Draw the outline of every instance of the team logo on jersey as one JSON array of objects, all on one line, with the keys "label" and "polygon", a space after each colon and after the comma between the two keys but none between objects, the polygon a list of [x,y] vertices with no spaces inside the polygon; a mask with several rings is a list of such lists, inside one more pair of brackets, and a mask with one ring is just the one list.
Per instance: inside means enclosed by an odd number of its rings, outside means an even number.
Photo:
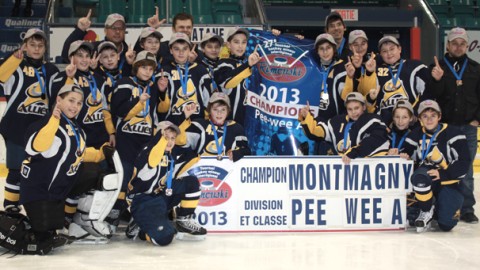
[{"label": "team logo on jersey", "polygon": [[337,144],[337,150],[339,154],[341,153],[345,153],[351,147],[350,134],[347,139],[346,146],[343,139],[340,140]]},{"label": "team logo on jersey", "polygon": [[[37,82],[32,84],[25,90],[26,98],[18,107],[16,112],[23,114],[31,114],[36,115],[43,116],[47,113],[48,107],[48,99],[42,99],[42,93],[41,88],[39,82]],[[43,78],[40,79],[43,80]]]},{"label": "team logo on jersey", "polygon": [[196,114],[200,113],[200,107],[198,104],[198,100],[197,96],[196,89],[192,81],[189,79],[187,83],[187,90],[184,94],[183,88],[179,87],[176,92],[177,102],[173,105],[172,110],[172,115],[182,115],[183,113],[184,107],[192,103],[196,104],[197,106],[195,111],[194,114]]},{"label": "team logo on jersey", "polygon": [[306,67],[303,62],[292,56],[285,55],[281,54],[269,54],[260,61],[258,66],[260,74],[265,79],[276,82],[283,82],[285,83],[298,81],[304,77],[306,73]]},{"label": "team logo on jersey", "polygon": [[226,202],[231,198],[232,194],[232,189],[225,181],[229,172],[222,168],[215,166],[201,166],[190,169],[188,172],[191,175],[196,175],[200,183],[201,194],[199,202],[199,206],[207,206],[207,207],[219,205]]},{"label": "team logo on jersey", "polygon": [[380,105],[380,108],[393,108],[398,101],[398,100],[403,99],[409,99],[408,93],[406,91],[403,85],[402,79],[398,79],[395,86],[394,87],[393,83],[391,79],[384,84],[383,89],[384,95]]},{"label": "team logo on jersey", "polygon": [[97,89],[97,91],[96,95],[97,99],[96,102],[91,94],[89,94],[85,101],[85,103],[87,106],[87,112],[83,120],[84,125],[85,124],[90,124],[94,123],[103,122],[103,106],[101,98],[101,94]]},{"label": "team logo on jersey", "polygon": [[143,116],[143,112],[134,117],[128,121],[123,125],[122,130],[123,132],[128,133],[144,135],[148,135],[148,136],[152,134],[152,120],[149,114],[145,116]]}]

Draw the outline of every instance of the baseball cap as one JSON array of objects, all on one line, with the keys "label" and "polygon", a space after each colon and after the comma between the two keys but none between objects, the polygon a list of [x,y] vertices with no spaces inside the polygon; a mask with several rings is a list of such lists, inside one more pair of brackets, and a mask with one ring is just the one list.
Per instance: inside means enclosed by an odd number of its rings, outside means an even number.
[{"label": "baseball cap", "polygon": [[156,65],[157,63],[155,55],[150,52],[144,50],[140,52],[136,55],[135,61],[134,59],[133,65],[134,65],[140,61],[144,60],[151,61]]},{"label": "baseball cap", "polygon": [[112,25],[116,22],[118,21],[122,21],[125,25],[125,20],[123,16],[122,15],[117,13],[109,14],[105,22],[105,27],[111,26]]},{"label": "baseball cap", "polygon": [[349,102],[353,101],[357,101],[363,104],[365,104],[365,98],[361,93],[357,92],[350,92],[346,97],[345,101],[345,105]]},{"label": "baseball cap", "polygon": [[43,39],[47,40],[46,34],[40,29],[36,28],[31,28],[25,33],[24,40],[25,40],[35,35],[42,37]]},{"label": "baseball cap", "polygon": [[165,129],[170,128],[176,131],[177,134],[180,134],[180,130],[178,126],[169,121],[166,121],[166,120],[159,123],[158,122],[157,128],[163,132]]},{"label": "baseball cap", "polygon": [[187,34],[179,32],[177,32],[173,34],[172,35],[169,42],[169,47],[170,47],[176,42],[182,40],[188,43],[191,49],[192,45],[190,39]]},{"label": "baseball cap", "polygon": [[114,43],[109,41],[104,41],[100,43],[97,48],[98,53],[99,53],[105,49],[109,48],[115,50],[117,53],[118,51],[118,49]]},{"label": "baseball cap", "polygon": [[350,32],[349,35],[348,43],[351,44],[357,39],[359,38],[363,38],[368,41],[368,39],[366,33],[362,30],[354,30]]},{"label": "baseball cap", "polygon": [[324,41],[328,41],[330,43],[335,46],[337,46],[337,45],[334,39],[331,35],[327,33],[323,33],[323,34],[318,35],[315,41],[314,47],[315,47],[316,49],[320,42]]},{"label": "baseball cap", "polygon": [[206,34],[205,34],[200,42],[200,48],[204,49],[203,48],[206,43],[211,40],[217,40],[220,44],[220,48],[223,44],[223,38],[218,35],[216,35],[212,33],[208,33]]},{"label": "baseball cap", "polygon": [[239,33],[242,33],[246,35],[247,39],[249,38],[249,34],[250,34],[248,30],[244,28],[236,27],[237,28],[232,28],[228,33],[227,37],[227,41],[230,41],[233,37],[235,35]]},{"label": "baseball cap", "polygon": [[139,39],[147,38],[148,36],[152,35],[156,37],[160,40],[163,38],[163,35],[158,31],[154,28],[152,27],[146,27],[142,29]]},{"label": "baseball cap", "polygon": [[74,84],[65,84],[59,91],[57,95],[57,96],[61,96],[59,95],[70,92],[74,92],[78,93],[82,95],[82,99],[84,94],[82,90],[78,85]]},{"label": "baseball cap", "polygon": [[414,111],[412,106],[410,102],[406,99],[402,99],[398,100],[394,107],[392,111],[394,112],[397,108],[404,108],[411,112],[412,116],[414,113]]},{"label": "baseball cap", "polygon": [[343,22],[341,23],[345,25],[345,24],[343,19],[339,13],[335,11],[333,11],[326,17],[325,22],[325,28],[328,29],[328,24],[332,21],[339,19]]},{"label": "baseball cap", "polygon": [[386,36],[382,37],[379,41],[378,46],[379,51],[380,50],[383,44],[389,42],[391,42],[399,46],[400,46],[400,45],[399,41],[394,37],[392,36]]},{"label": "baseball cap", "polygon": [[85,41],[81,40],[77,40],[70,44],[69,50],[68,52],[68,56],[70,56],[80,49],[81,47],[85,47],[90,51],[90,55],[93,52],[94,48],[93,44],[90,42]]},{"label": "baseball cap", "polygon": [[447,37],[448,41],[451,41],[457,38],[459,38],[464,39],[468,44],[468,36],[466,31],[464,28],[456,27],[450,30],[452,31],[449,32]]},{"label": "baseball cap", "polygon": [[418,115],[419,115],[424,111],[427,109],[432,109],[440,113],[441,113],[441,110],[437,102],[433,100],[425,100],[419,104],[418,111]]},{"label": "baseball cap", "polygon": [[228,107],[231,107],[230,104],[229,96],[222,92],[216,92],[212,94],[209,100],[209,103],[214,103],[218,101],[222,101],[228,105]]}]

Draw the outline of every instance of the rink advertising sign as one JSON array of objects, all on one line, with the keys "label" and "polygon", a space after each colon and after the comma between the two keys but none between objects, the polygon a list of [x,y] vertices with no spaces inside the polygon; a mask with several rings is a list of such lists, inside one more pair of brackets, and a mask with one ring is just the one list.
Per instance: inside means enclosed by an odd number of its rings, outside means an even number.
[{"label": "rink advertising sign", "polygon": [[196,215],[197,221],[211,232],[297,232],[403,230],[406,226],[406,192],[409,188],[409,180],[413,170],[413,162],[393,157],[356,159],[349,165],[344,165],[339,157],[260,157],[246,157],[235,163],[228,160],[219,161],[214,158],[204,158],[186,173],[198,176],[202,193]]},{"label": "rink advertising sign", "polygon": [[[270,32],[249,29],[250,33],[247,49],[247,54],[251,54],[256,50],[262,58],[257,65],[252,68],[252,75],[246,80],[247,96],[244,103],[246,107],[245,124],[244,128],[252,150],[255,155],[297,155],[297,150],[300,144],[309,140],[304,135],[297,119],[300,109],[309,102],[314,113],[318,112],[321,78],[319,69],[313,58],[311,51],[314,44],[312,40],[300,40],[292,36],[275,36]],[[312,144],[310,149],[314,149]]]}]

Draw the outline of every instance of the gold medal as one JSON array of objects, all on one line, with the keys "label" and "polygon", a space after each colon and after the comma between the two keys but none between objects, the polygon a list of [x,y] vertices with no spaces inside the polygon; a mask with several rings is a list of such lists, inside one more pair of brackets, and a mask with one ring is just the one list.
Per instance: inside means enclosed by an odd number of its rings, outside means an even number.
[{"label": "gold medal", "polygon": [[462,86],[463,85],[463,81],[461,80],[456,80],[456,85],[458,86]]}]

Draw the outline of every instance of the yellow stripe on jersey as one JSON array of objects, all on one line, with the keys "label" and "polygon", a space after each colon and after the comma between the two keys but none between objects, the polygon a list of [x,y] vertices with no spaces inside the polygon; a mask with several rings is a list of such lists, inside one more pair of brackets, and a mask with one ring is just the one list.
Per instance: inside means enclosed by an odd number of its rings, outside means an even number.
[{"label": "yellow stripe on jersey", "polygon": [[448,185],[455,184],[461,182],[458,180],[448,180],[446,181],[441,181],[441,185]]},{"label": "yellow stripe on jersey", "polygon": [[422,201],[423,202],[430,200],[433,196],[433,195],[432,191],[428,192],[430,193],[424,194],[415,193],[415,196],[418,201]]},{"label": "yellow stripe on jersey", "polygon": [[77,207],[75,206],[70,206],[66,204],[65,203],[64,211],[65,213],[70,214],[74,214],[76,213]]},{"label": "yellow stripe on jersey", "polygon": [[251,69],[252,68],[247,68],[232,78],[225,84],[225,88],[233,88],[238,86],[244,79],[249,77],[252,74]]},{"label": "yellow stripe on jersey", "polygon": [[164,155],[165,150],[168,142],[166,138],[162,135],[161,139],[159,141],[152,149],[149,154],[148,159],[148,164],[150,168],[154,168],[158,166]]},{"label": "yellow stripe on jersey", "polygon": [[19,193],[13,193],[6,190],[4,190],[4,196],[5,200],[7,200],[13,202],[18,202],[19,200],[19,195],[20,197]]},{"label": "yellow stripe on jersey", "polygon": [[46,126],[43,127],[37,134],[34,139],[32,144],[32,148],[37,152],[43,152],[49,149],[51,146],[55,137],[55,135],[59,127],[60,123],[60,119],[55,118],[52,114]]},{"label": "yellow stripe on jersey", "polygon": [[6,82],[19,66],[22,60],[17,58],[12,54],[0,67],[0,81],[2,82]]},{"label": "yellow stripe on jersey", "polygon": [[102,110],[103,115],[104,117],[104,121],[106,129],[109,135],[115,134],[115,130],[116,131],[113,123],[111,114],[110,112],[106,110]]},{"label": "yellow stripe on jersey", "polygon": [[197,199],[195,200],[181,200],[180,205],[180,207],[185,208],[191,208],[189,209],[195,208],[197,207],[199,200]]},{"label": "yellow stripe on jersey", "polygon": [[144,109],[145,103],[140,101],[132,108],[124,119],[126,121],[130,120],[131,119],[141,112]]},{"label": "yellow stripe on jersey", "polygon": [[160,99],[160,101],[157,107],[157,111],[160,113],[167,113],[170,108],[171,101],[169,95],[168,97],[168,93],[165,97],[165,99],[163,100]]}]

